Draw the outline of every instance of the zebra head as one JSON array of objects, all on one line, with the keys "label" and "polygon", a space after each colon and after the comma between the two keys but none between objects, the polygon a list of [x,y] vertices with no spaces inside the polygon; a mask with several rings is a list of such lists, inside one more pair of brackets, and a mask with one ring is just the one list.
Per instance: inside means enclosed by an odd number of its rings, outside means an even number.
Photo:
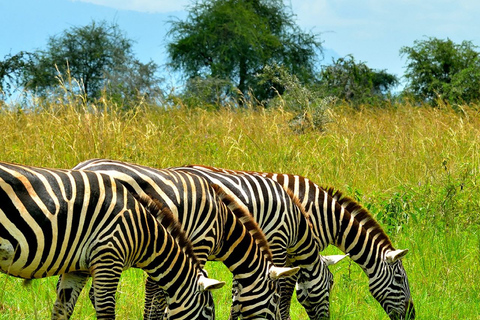
[{"label": "zebra head", "polygon": [[333,285],[333,276],[328,267],[329,266],[337,263],[348,255],[332,255],[330,256],[320,256],[320,259],[310,268],[302,268],[299,274],[296,287],[297,299],[305,309],[310,319],[315,320],[328,319],[330,318],[329,305],[329,297],[331,289]]},{"label": "zebra head", "polygon": [[[166,319],[171,320],[185,320],[194,319],[209,320],[215,318],[214,300],[210,290],[218,289],[224,286],[225,282],[206,277],[203,272],[199,272],[194,285],[195,291],[193,298],[189,299],[192,295],[189,295],[187,287],[183,290],[179,287],[175,298],[166,297],[168,306],[168,310],[165,314]],[[190,301],[185,301],[187,297]]]},{"label": "zebra head", "polygon": [[391,319],[415,319],[415,310],[411,296],[406,272],[402,264],[401,259],[407,254],[408,250],[388,250],[385,254],[378,271],[369,275],[369,285],[370,291],[374,297],[381,305]]}]

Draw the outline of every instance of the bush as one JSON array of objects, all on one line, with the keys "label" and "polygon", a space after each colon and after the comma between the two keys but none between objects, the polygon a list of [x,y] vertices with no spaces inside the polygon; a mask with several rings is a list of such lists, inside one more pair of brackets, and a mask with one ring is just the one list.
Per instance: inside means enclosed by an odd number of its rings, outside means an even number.
[{"label": "bush", "polygon": [[297,132],[303,132],[311,129],[321,131],[325,131],[325,126],[328,122],[327,109],[335,102],[335,98],[331,97],[324,97],[317,91],[312,88],[302,84],[296,76],[289,73],[284,67],[276,65],[264,67],[263,72],[258,75],[261,85],[270,84],[274,87],[278,88],[282,92],[277,91],[277,96],[269,100],[263,102],[266,107],[271,108],[282,108],[283,110],[292,112],[294,116],[289,124],[292,129]]},{"label": "bush", "polygon": [[401,55],[406,56],[408,61],[405,76],[408,81],[407,90],[413,93],[416,99],[436,105],[440,102],[448,102],[451,104],[468,103],[475,102],[480,100],[480,54],[474,49],[478,48],[469,41],[464,41],[460,44],[456,44],[449,39],[445,40],[434,38],[420,41],[415,41],[413,47],[402,47],[400,51]]},{"label": "bush", "polygon": [[370,68],[363,62],[356,62],[353,56],[349,55],[338,59],[331,65],[324,67],[320,74],[320,84],[319,89],[326,95],[334,96],[339,99],[350,103],[356,106],[363,104],[377,105],[382,104],[389,99],[391,89],[398,85],[399,82],[396,76],[389,74],[384,70],[378,71]]}]

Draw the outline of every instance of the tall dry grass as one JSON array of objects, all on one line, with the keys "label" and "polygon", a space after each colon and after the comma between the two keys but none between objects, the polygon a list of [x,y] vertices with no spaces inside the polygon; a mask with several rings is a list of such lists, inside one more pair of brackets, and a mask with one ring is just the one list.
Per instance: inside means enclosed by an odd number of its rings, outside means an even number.
[{"label": "tall dry grass", "polygon": [[[404,262],[408,274],[419,319],[479,319],[480,301],[479,276],[480,244],[479,185],[480,115],[476,110],[467,108],[460,113],[446,109],[434,109],[404,105],[394,109],[371,109],[355,110],[339,107],[329,110],[329,121],[325,132],[307,131],[302,134],[294,133],[288,124],[293,114],[279,110],[221,110],[216,112],[181,108],[175,109],[143,108],[125,113],[112,111],[104,105],[84,110],[76,106],[59,106],[28,111],[0,110],[0,126],[2,133],[0,160],[38,166],[68,168],[86,159],[100,157],[124,160],[161,168],[195,163],[229,168],[293,173],[307,176],[321,185],[332,185],[357,199],[373,213],[389,233],[396,247],[411,249]],[[369,293],[367,279],[360,269],[347,261],[333,268],[336,283],[331,299],[332,319],[387,319],[382,309]],[[42,319],[48,318],[53,301],[55,281],[51,279],[40,280],[25,288],[17,279],[1,276],[0,281],[0,320],[14,317]],[[143,299],[143,273],[132,271],[124,277],[119,293],[118,318],[140,318]],[[231,292],[226,288],[215,293],[218,319],[226,319]],[[75,319],[92,318],[94,313],[84,293],[76,309]],[[209,272],[221,280],[231,277],[219,263],[208,263]],[[293,319],[305,319],[305,313],[295,302],[292,309]]]}]

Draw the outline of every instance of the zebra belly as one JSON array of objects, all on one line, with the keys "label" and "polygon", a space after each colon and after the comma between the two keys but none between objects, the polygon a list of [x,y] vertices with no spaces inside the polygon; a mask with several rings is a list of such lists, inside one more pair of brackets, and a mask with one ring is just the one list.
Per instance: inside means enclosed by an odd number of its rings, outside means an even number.
[{"label": "zebra belly", "polygon": [[[72,256],[71,259],[62,261],[58,259],[53,262],[52,261],[36,262],[36,259],[31,263],[27,264],[26,257],[22,252],[28,252],[28,249],[24,250],[20,248],[18,253],[9,240],[0,237],[0,272],[13,276],[25,279],[34,279],[47,277],[75,271],[79,271],[90,272],[83,258],[79,260],[77,256]],[[17,253],[17,258],[15,261],[15,256]]]}]

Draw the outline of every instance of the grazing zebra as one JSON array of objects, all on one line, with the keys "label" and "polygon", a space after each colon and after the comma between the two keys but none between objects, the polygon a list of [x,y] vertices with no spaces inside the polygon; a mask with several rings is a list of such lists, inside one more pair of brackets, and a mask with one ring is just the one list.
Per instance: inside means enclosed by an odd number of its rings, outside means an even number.
[{"label": "grazing zebra", "polygon": [[[146,271],[151,279],[168,294],[169,319],[212,319],[214,315],[213,299],[207,290],[219,288],[225,283],[206,278],[194,256],[192,248],[172,214],[147,199],[137,199],[120,183],[112,177],[93,172],[40,168],[1,162],[0,167],[0,270],[9,275],[26,279],[41,278],[56,275],[63,275],[57,287],[57,297],[51,319],[69,319],[79,295],[89,276],[93,276],[94,304],[98,319],[115,319],[115,294],[122,271],[131,267],[140,268]],[[169,230],[160,224],[157,220],[162,220]]]},{"label": "grazing zebra", "polygon": [[[240,316],[244,319],[278,319],[278,306],[277,279],[293,275],[299,268],[278,268],[273,265],[272,254],[263,234],[248,212],[236,204],[233,199],[222,192],[221,188],[211,186],[209,182],[201,177],[184,172],[161,170],[123,162],[103,159],[92,159],[78,164],[75,169],[94,171],[107,174],[122,182],[129,191],[140,196],[146,196],[159,201],[174,213],[192,244],[197,258],[202,266],[209,260],[218,260],[223,262],[233,274],[235,280],[239,285],[240,290],[234,302]],[[146,289],[145,318],[162,318],[163,305],[156,306],[152,297],[161,300],[162,295],[155,289],[159,287],[147,279]]]},{"label": "grazing zebra", "polygon": [[236,174],[266,177],[278,182],[295,195],[308,212],[315,233],[320,242],[320,250],[326,248],[329,244],[333,244],[346,253],[361,267],[369,278],[369,288],[372,295],[381,305],[391,319],[415,319],[415,311],[406,273],[401,260],[407,254],[408,250],[396,250],[388,237],[382,228],[370,213],[356,201],[343,195],[340,191],[330,188],[322,188],[307,178],[296,175],[267,173],[248,171],[237,171],[201,166],[193,167],[211,172],[223,172],[231,174]]},{"label": "grazing zebra", "polygon": [[[243,175],[239,173],[234,175],[218,172],[208,171],[204,168],[176,167],[168,170],[186,172],[200,176],[217,185],[233,196],[240,203],[250,211],[269,241],[276,265],[301,266],[302,270],[299,274],[297,281],[298,300],[304,307],[311,319],[324,319],[329,317],[329,294],[333,281],[333,277],[327,266],[337,262],[346,256],[324,257],[320,256],[317,241],[310,224],[308,215],[304,212],[303,207],[294,196],[273,180],[247,174]],[[285,279],[289,285],[282,286],[281,301],[281,319],[288,319],[292,293],[295,279]],[[235,313],[233,309],[231,318],[235,318]]]}]

